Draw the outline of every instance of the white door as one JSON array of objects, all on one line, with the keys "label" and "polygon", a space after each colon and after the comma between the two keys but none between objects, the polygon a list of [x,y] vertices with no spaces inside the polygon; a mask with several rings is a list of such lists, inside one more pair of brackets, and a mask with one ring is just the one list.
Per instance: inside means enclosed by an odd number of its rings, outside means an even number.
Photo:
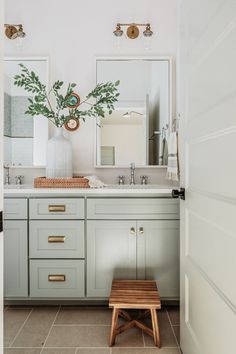
[{"label": "white door", "polygon": [[180,94],[179,98],[181,118],[181,168],[182,172],[181,183],[186,189],[186,200],[181,202],[181,346],[184,354],[236,354],[236,187],[236,0],[182,0],[180,6]]},{"label": "white door", "polygon": [[[3,209],[3,177],[2,173],[3,167],[2,169],[3,163],[3,107],[3,79],[2,81],[3,75],[3,37],[4,33],[3,28],[3,0],[0,0],[0,29],[1,27],[0,36],[0,44],[1,42],[0,49],[0,211],[4,210]],[[3,352],[3,234],[0,228],[0,354],[4,353]]]}]

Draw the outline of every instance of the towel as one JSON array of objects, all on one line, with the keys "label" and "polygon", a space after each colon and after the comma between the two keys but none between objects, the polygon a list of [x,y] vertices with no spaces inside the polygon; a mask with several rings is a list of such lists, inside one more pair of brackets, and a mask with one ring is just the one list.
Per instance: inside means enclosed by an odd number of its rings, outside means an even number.
[{"label": "towel", "polygon": [[168,144],[166,139],[164,136],[163,140],[161,137],[160,140],[160,145],[159,150],[160,148],[159,152],[160,150],[159,157],[159,165],[163,165],[166,166],[168,161]]},{"label": "towel", "polygon": [[169,137],[168,150],[168,158],[167,173],[167,177],[169,180],[178,181],[179,179],[179,170],[178,151],[178,137],[176,132],[172,132]]},{"label": "towel", "polygon": [[107,185],[100,180],[96,175],[92,175],[90,176],[85,176],[84,178],[88,179],[88,181],[90,188],[103,188],[107,186]]}]

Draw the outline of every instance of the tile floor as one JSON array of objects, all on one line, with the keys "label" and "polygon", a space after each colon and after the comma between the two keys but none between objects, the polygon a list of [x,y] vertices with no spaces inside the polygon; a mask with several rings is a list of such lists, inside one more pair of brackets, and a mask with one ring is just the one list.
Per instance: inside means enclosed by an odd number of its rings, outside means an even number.
[{"label": "tile floor", "polygon": [[176,307],[168,307],[158,311],[160,328],[162,345],[161,349],[155,348],[152,338],[147,335],[142,333],[139,329],[134,328],[117,336],[116,343],[113,348],[108,348],[108,339],[110,331],[111,317],[111,310],[104,307],[17,307],[11,306],[5,308],[5,333],[4,337],[5,341],[5,349],[4,354],[179,354],[179,309]]}]

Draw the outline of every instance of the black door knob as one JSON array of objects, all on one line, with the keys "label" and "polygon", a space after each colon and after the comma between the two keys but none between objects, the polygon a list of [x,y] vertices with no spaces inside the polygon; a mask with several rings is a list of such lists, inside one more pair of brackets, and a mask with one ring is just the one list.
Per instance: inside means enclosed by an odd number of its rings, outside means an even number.
[{"label": "black door knob", "polygon": [[179,198],[183,200],[185,200],[185,188],[182,188],[182,186],[179,190],[177,189],[173,189],[172,192],[172,198]]}]

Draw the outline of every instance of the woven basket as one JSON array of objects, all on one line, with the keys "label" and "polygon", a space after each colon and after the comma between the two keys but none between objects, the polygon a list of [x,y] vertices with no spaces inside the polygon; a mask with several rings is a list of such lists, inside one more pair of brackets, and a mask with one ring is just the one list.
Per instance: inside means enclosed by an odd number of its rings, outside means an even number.
[{"label": "woven basket", "polygon": [[38,177],[34,179],[34,188],[89,188],[89,184],[87,179],[81,176],[74,176],[76,177],[68,178],[54,178]]}]

